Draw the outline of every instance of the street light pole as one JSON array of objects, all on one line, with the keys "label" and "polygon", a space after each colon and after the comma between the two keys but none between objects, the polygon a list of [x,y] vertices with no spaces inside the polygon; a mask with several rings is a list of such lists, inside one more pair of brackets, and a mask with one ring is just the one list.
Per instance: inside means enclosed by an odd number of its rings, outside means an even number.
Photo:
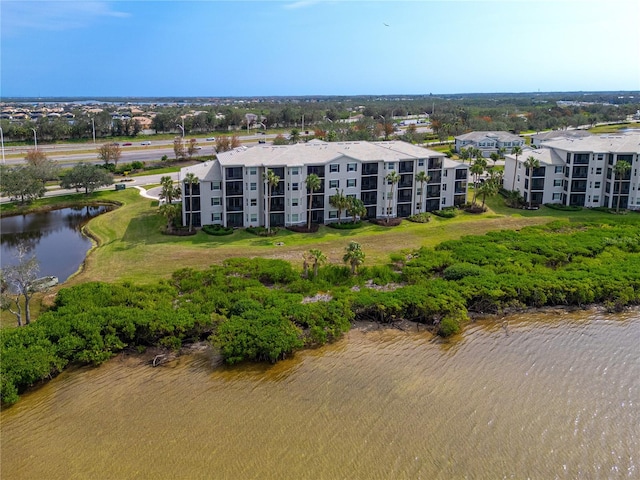
[{"label": "street light pole", "polygon": [[37,135],[36,130],[35,128],[31,128],[34,134],[34,138],[35,150],[37,151],[38,148],[37,143]]},{"label": "street light pole", "polygon": [[95,126],[95,122],[93,117],[91,118],[92,122],[92,126],[93,140],[94,146],[96,143],[96,139]]},{"label": "street light pole", "polygon": [[5,157],[4,142],[3,131],[1,127],[0,128],[0,140],[1,144],[2,160],[2,164],[5,164]]}]

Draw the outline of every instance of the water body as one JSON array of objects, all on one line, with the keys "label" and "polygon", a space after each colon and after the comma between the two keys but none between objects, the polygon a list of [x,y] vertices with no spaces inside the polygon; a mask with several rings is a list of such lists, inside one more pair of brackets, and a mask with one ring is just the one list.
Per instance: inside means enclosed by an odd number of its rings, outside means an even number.
[{"label": "water body", "polygon": [[551,312],[511,317],[507,323],[491,321],[473,323],[459,338],[445,342],[426,333],[393,330],[351,331],[343,340],[325,347],[300,353],[275,365],[245,365],[232,368],[217,366],[211,352],[196,352],[156,369],[142,363],[139,357],[119,356],[102,366],[66,372],[2,412],[2,479],[132,479],[136,478],[209,479],[455,479],[463,478],[606,479],[640,478],[640,310],[612,316],[590,312]]},{"label": "water body", "polygon": [[86,206],[80,207],[66,208],[39,213],[7,217],[0,219],[0,263],[2,267],[17,263],[16,255],[16,247],[20,242],[24,242],[39,261],[40,267],[39,276],[52,276],[58,277],[59,281],[63,282],[76,272],[83,262],[87,253],[91,246],[91,240],[82,233],[81,228],[88,220],[113,208],[108,206]]}]

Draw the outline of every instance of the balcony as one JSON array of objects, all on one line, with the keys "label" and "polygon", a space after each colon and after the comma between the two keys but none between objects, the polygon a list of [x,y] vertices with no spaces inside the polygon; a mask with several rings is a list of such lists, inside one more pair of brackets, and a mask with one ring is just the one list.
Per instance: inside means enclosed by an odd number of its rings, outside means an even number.
[{"label": "balcony", "polygon": [[402,161],[400,162],[399,163],[399,172],[400,174],[407,173],[412,173],[414,168],[414,162],[412,161]]},{"label": "balcony", "polygon": [[362,177],[361,182],[361,189],[362,191],[371,190],[377,190],[378,186],[378,177],[376,176],[372,176],[368,177]]},{"label": "balcony", "polygon": [[370,175],[377,175],[378,173],[378,164],[377,162],[375,163],[363,163],[362,166],[362,174],[363,176]]}]

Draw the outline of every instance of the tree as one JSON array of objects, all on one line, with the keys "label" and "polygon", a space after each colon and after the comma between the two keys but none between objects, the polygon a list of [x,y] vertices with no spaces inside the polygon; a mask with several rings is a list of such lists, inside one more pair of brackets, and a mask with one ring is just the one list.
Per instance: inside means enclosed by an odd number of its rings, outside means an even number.
[{"label": "tree", "polygon": [[113,184],[113,178],[111,174],[99,166],[85,163],[80,163],[75,166],[65,175],[61,179],[61,183],[62,188],[69,189],[74,188],[77,190],[84,189],[86,195],[90,194],[96,189],[103,186],[107,186]]},{"label": "tree", "polygon": [[175,204],[165,203],[159,207],[159,211],[161,215],[165,217],[167,221],[166,229],[169,233],[173,231],[174,220],[178,217],[180,213],[179,210],[179,206]]},{"label": "tree", "polygon": [[22,326],[23,313],[22,308],[22,301],[24,301],[24,320],[27,325],[31,323],[30,302],[33,295],[37,290],[34,286],[39,270],[39,263],[34,254],[28,258],[28,249],[24,243],[19,243],[17,247],[16,256],[17,264],[6,267],[0,274],[2,284],[1,307],[4,310],[8,310],[16,316],[18,326]]},{"label": "tree", "polygon": [[365,255],[361,248],[360,244],[352,240],[346,248],[346,251],[343,257],[343,261],[350,264],[351,270],[352,275],[355,275],[357,271],[357,267],[364,263]]},{"label": "tree", "polygon": [[292,144],[297,144],[300,139],[300,132],[298,129],[294,128],[295,129],[292,129],[290,133],[289,142]]},{"label": "tree", "polygon": [[539,160],[532,156],[529,156],[524,163],[525,168],[528,170],[529,176],[528,174],[529,179],[528,192],[528,201],[530,210],[532,206],[532,184],[533,170],[540,167]]},{"label": "tree", "polygon": [[288,142],[286,138],[281,134],[278,134],[274,139],[272,143],[274,144],[272,145],[286,145]]},{"label": "tree", "polygon": [[469,148],[461,148],[459,154],[460,158],[463,162],[464,163],[471,158],[471,147]]},{"label": "tree", "polygon": [[320,177],[316,174],[312,173],[306,177],[305,182],[307,187],[309,198],[308,196],[307,209],[308,214],[307,225],[307,229],[310,230],[311,228],[311,212],[313,196],[313,193],[319,189],[321,185],[321,181]]},{"label": "tree", "polygon": [[498,192],[502,179],[502,173],[492,170],[489,173],[489,178],[478,187],[478,194],[480,194],[482,198],[482,208],[484,211],[485,205],[486,197],[494,195]]},{"label": "tree", "polygon": [[495,166],[497,162],[500,158],[500,155],[496,152],[494,152],[490,154],[490,159],[492,160],[493,164],[493,166]]},{"label": "tree", "polygon": [[41,178],[39,178],[33,166],[29,165],[20,166],[11,168],[1,165],[0,168],[0,192],[5,196],[12,198],[19,198],[22,204],[45,195],[46,190]]},{"label": "tree", "polygon": [[40,150],[37,150],[29,150],[25,156],[25,161],[27,165],[31,167],[31,171],[34,176],[42,182],[44,186],[48,180],[53,180],[58,178],[58,173],[59,169],[56,163],[48,158],[46,154]]},{"label": "tree", "polygon": [[162,176],[160,180],[161,187],[161,191],[159,195],[160,199],[165,201],[166,204],[172,204],[174,200],[178,199],[181,195],[181,191],[180,187],[175,185],[171,177],[169,176]]},{"label": "tree", "polygon": [[480,156],[475,158],[470,168],[470,172],[473,176],[474,189],[474,193],[472,203],[474,205],[476,204],[477,192],[480,174],[484,173],[487,162],[484,158]]},{"label": "tree", "polygon": [[622,160],[618,160],[615,165],[614,168],[615,177],[618,182],[618,194],[616,206],[616,213],[619,213],[620,201],[622,194],[622,182],[625,176],[631,168],[631,164],[629,162]]},{"label": "tree", "polygon": [[422,208],[424,201],[424,187],[425,183],[429,182],[431,178],[429,177],[425,171],[421,171],[416,174],[415,181],[420,184],[420,201],[418,210],[419,214],[422,210]]},{"label": "tree", "polygon": [[518,156],[522,154],[522,149],[520,146],[516,146],[511,149],[511,154],[515,156],[515,162],[512,186],[511,190],[513,191],[515,188],[515,183],[517,174],[518,160]]},{"label": "tree", "polygon": [[173,148],[176,160],[178,160],[184,158],[185,154],[185,150],[183,140],[181,137],[176,137],[174,140],[173,144]]},{"label": "tree", "polygon": [[105,166],[107,166],[111,163],[115,164],[114,165],[114,169],[117,169],[117,164],[121,156],[121,151],[120,146],[114,143],[105,143],[98,148],[98,153],[97,157],[104,162]]},{"label": "tree", "polygon": [[263,175],[263,179],[267,184],[267,201],[265,206],[266,214],[265,222],[267,226],[267,230],[270,235],[271,229],[270,208],[272,192],[273,188],[278,186],[280,179],[280,177],[275,174],[273,170],[269,169]]},{"label": "tree", "polygon": [[313,267],[314,277],[318,276],[319,265],[324,263],[327,259],[325,255],[318,249],[309,249],[309,255],[313,262]]},{"label": "tree", "polygon": [[388,194],[388,204],[386,220],[388,224],[389,219],[392,209],[392,203],[394,196],[394,191],[395,185],[400,181],[400,175],[394,170],[385,176],[385,180],[391,185],[391,190]]},{"label": "tree", "polygon": [[188,156],[191,158],[195,153],[198,149],[197,143],[196,139],[191,139],[189,142],[189,144],[187,150]]},{"label": "tree", "polygon": [[361,218],[365,216],[367,211],[363,201],[355,197],[347,197],[346,213],[352,217],[353,224],[357,222],[357,216]]},{"label": "tree", "polygon": [[336,194],[329,197],[329,205],[337,209],[338,223],[339,224],[341,223],[341,219],[342,213],[348,205],[348,199],[344,194],[342,190],[340,192],[336,187]]},{"label": "tree", "polygon": [[[188,189],[189,200],[187,204],[189,211],[188,215],[189,219],[189,232],[193,231],[192,230],[193,216],[193,185],[199,184],[199,178],[192,172],[190,172],[185,175],[184,181],[185,187],[185,195]],[[185,202],[186,200],[186,194],[185,196]]]}]

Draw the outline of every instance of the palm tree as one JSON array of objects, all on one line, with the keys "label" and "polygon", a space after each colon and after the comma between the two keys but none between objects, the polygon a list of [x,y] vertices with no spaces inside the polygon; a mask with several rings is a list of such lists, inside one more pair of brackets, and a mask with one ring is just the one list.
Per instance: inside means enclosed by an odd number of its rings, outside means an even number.
[{"label": "palm tree", "polygon": [[165,201],[166,204],[172,204],[174,200],[178,199],[180,197],[181,193],[179,186],[175,186],[170,176],[162,176],[160,180],[161,187],[161,191],[159,195],[160,199]]},{"label": "palm tree", "polygon": [[280,177],[275,174],[273,170],[269,169],[263,175],[263,179],[267,184],[267,200],[265,208],[266,212],[265,224],[267,225],[267,231],[269,235],[271,233],[270,210],[270,206],[272,193],[272,189],[278,186],[280,179]]},{"label": "palm tree", "polygon": [[493,166],[495,166],[497,162],[500,158],[500,156],[498,153],[494,152],[490,154],[490,159],[492,160],[493,164]]},{"label": "palm tree", "polygon": [[346,213],[351,216],[354,224],[357,222],[356,218],[358,217],[362,218],[366,213],[366,208],[362,200],[358,199],[354,197],[347,197]]},{"label": "palm tree", "polygon": [[171,204],[169,203],[165,203],[159,207],[159,213],[165,217],[167,221],[166,231],[170,234],[173,230],[173,223],[176,217],[177,218],[179,214],[178,205]]},{"label": "palm tree", "polygon": [[319,265],[325,262],[327,258],[319,249],[310,249],[309,252],[310,257],[313,261],[313,267],[314,277],[318,276]]},{"label": "palm tree", "polygon": [[343,257],[343,261],[350,264],[351,270],[352,275],[356,275],[357,267],[363,263],[365,258],[365,254],[362,250],[360,244],[352,240],[346,248],[346,251]]},{"label": "palm tree", "polygon": [[480,176],[484,171],[487,163],[485,159],[481,156],[476,157],[471,166],[470,172],[473,176],[474,180],[474,192],[472,204],[475,205],[477,196],[477,190]]},{"label": "palm tree", "polygon": [[295,128],[291,130],[289,138],[289,142],[292,144],[297,144],[300,138],[300,131],[297,129]]},{"label": "palm tree", "polygon": [[342,223],[341,222],[341,217],[342,213],[348,205],[348,200],[344,193],[336,188],[336,194],[329,197],[329,204],[337,209],[338,220],[338,224]]},{"label": "palm tree", "polygon": [[188,184],[189,200],[188,206],[189,208],[189,232],[193,231],[192,230],[193,214],[193,192],[192,194],[193,185],[199,184],[199,178],[192,172],[190,172],[185,175],[184,183],[185,185],[185,193],[187,189],[186,187]]},{"label": "palm tree", "polygon": [[516,146],[512,148],[511,153],[513,155],[515,155],[515,163],[514,172],[511,191],[512,189],[512,192],[515,188],[515,184],[517,171],[518,163],[518,156],[522,154],[522,149],[520,146]]},{"label": "palm tree", "polygon": [[618,160],[614,167],[615,178],[619,181],[618,186],[618,194],[616,208],[616,213],[619,213],[620,201],[622,194],[622,182],[624,177],[631,168],[631,164],[629,162],[622,160]]},{"label": "palm tree", "polygon": [[540,167],[540,163],[539,160],[532,156],[529,156],[524,163],[525,168],[527,168],[529,173],[529,181],[528,198],[529,210],[532,206],[532,184],[533,170]]},{"label": "palm tree", "polygon": [[305,181],[307,188],[309,197],[308,200],[307,209],[308,213],[307,230],[311,230],[311,213],[313,193],[319,189],[321,185],[321,181],[320,177],[316,174],[312,173],[306,177]]},{"label": "palm tree", "polygon": [[389,202],[388,204],[386,220],[388,224],[390,214],[392,210],[392,203],[394,196],[394,186],[398,183],[400,179],[400,175],[394,170],[385,176],[385,180],[391,185],[391,190],[388,198]]},{"label": "palm tree", "polygon": [[460,158],[463,162],[464,163],[471,158],[471,153],[472,147],[468,147],[470,148],[461,148],[460,152],[459,154]]},{"label": "palm tree", "polygon": [[423,204],[424,196],[424,184],[431,180],[430,176],[427,175],[425,171],[421,171],[416,174],[415,181],[420,184],[420,201],[418,211],[418,213],[421,213]]},{"label": "palm tree", "polygon": [[494,195],[498,192],[501,179],[501,175],[490,175],[494,172],[491,170],[489,179],[488,179],[479,186],[477,191],[481,195],[482,199],[482,210],[484,211],[485,207],[485,203],[486,197]]}]

